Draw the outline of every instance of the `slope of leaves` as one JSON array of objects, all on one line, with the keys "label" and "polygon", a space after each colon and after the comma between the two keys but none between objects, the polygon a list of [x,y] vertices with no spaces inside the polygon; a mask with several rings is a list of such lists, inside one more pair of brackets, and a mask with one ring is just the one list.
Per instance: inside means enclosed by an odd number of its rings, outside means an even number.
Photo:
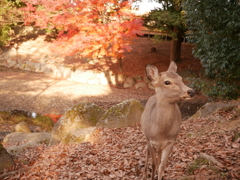
[{"label": "slope of leaves", "polygon": [[[17,164],[15,170],[19,173],[14,173],[5,177],[5,179],[13,180],[20,179],[114,179],[141,179],[141,175],[144,167],[144,152],[146,140],[141,131],[140,127],[130,127],[119,129],[99,129],[91,143],[85,143],[73,145],[59,145],[48,147],[43,145],[38,147],[29,149],[14,159]],[[228,179],[237,180],[240,176],[240,154],[239,150],[240,146],[240,119],[236,117],[237,112],[233,111],[229,112],[219,112],[215,114],[215,118],[195,119],[184,121],[180,132],[172,153],[169,159],[165,172],[165,179]],[[149,175],[151,170],[149,165]]]}]

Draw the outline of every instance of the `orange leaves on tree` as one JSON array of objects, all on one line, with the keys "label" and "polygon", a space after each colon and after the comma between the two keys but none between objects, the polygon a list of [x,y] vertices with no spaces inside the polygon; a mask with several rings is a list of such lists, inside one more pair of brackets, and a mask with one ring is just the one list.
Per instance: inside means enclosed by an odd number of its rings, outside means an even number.
[{"label": "orange leaves on tree", "polygon": [[83,56],[91,57],[108,56],[121,57],[122,53],[130,50],[130,41],[132,37],[135,37],[142,27],[142,23],[141,19],[133,15],[130,10],[128,3],[120,3],[116,0],[56,0],[52,1],[48,0],[23,0],[27,5],[23,10],[25,13],[25,23],[27,24],[33,22],[38,26],[42,28],[56,28],[59,32],[57,40],[53,43],[58,46],[55,49],[65,55],[72,55],[77,53]]}]

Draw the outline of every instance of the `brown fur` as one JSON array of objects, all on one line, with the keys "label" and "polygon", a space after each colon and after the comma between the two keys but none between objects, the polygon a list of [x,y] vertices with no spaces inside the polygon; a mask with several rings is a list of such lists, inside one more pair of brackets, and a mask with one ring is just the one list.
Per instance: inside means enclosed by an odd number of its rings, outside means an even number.
[{"label": "brown fur", "polygon": [[188,87],[182,82],[182,78],[176,73],[177,68],[175,63],[171,61],[169,68],[166,72],[158,73],[158,69],[154,66],[150,65],[146,66],[147,77],[151,80],[153,85],[155,86],[156,94],[149,98],[148,102],[146,104],[145,109],[142,115],[141,120],[142,129],[147,139],[147,145],[146,160],[145,169],[143,175],[143,179],[146,179],[147,171],[147,167],[149,156],[150,155],[152,162],[152,180],[154,178],[155,171],[157,167],[158,176],[158,180],[162,178],[167,160],[172,150],[175,141],[177,136],[180,129],[181,121],[181,114],[177,102],[181,100],[188,99],[192,98],[194,94],[193,90]]}]

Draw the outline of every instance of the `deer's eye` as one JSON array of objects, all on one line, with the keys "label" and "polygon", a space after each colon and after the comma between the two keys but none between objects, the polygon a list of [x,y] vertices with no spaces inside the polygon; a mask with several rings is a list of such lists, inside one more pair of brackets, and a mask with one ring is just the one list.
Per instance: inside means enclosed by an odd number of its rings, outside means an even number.
[{"label": "deer's eye", "polygon": [[169,81],[165,81],[164,84],[166,85],[170,85],[172,83]]}]

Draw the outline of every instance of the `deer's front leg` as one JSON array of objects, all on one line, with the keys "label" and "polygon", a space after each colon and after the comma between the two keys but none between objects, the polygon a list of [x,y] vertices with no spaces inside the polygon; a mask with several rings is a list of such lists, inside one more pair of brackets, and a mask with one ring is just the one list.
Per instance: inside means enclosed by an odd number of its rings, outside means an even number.
[{"label": "deer's front leg", "polygon": [[162,178],[164,174],[164,170],[169,156],[172,151],[174,143],[175,142],[172,142],[168,144],[167,145],[162,151],[158,152],[159,153],[158,156],[161,156],[161,162],[158,168],[158,180],[162,180]]}]

